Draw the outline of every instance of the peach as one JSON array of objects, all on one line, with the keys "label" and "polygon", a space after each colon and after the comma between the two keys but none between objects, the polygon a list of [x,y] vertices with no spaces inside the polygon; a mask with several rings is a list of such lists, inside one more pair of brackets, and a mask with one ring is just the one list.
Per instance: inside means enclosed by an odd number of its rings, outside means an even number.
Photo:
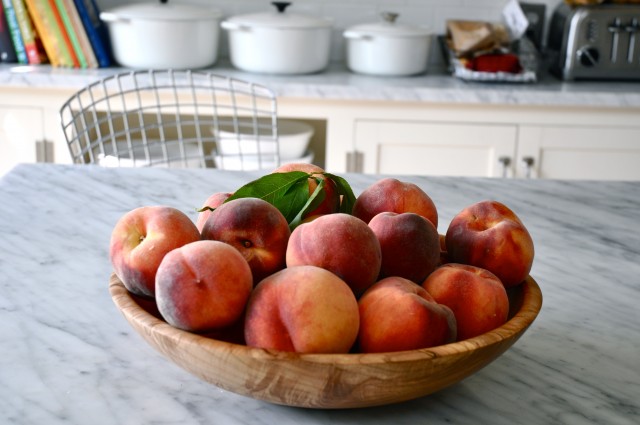
[{"label": "peach", "polygon": [[440,267],[435,271],[422,283],[422,287],[426,289],[437,302],[450,307],[456,317],[458,341],[477,336],[499,327],[506,322],[509,311],[509,300],[503,284],[494,274],[484,269],[462,264],[450,263]]},{"label": "peach", "polygon": [[285,269],[266,278],[254,289],[247,306],[245,321],[245,338],[247,346],[301,353],[348,353],[356,340],[359,326],[359,316],[357,300],[348,285],[333,273],[315,266],[298,266]]},{"label": "peach", "polygon": [[398,213],[411,212],[418,214],[430,221],[437,229],[438,225],[438,215],[436,207],[434,203],[427,193],[415,184],[398,180],[394,178],[384,178],[374,183],[365,189],[356,199],[353,209],[353,215],[361,219],[367,223],[376,215],[381,212],[394,212]]},{"label": "peach", "polygon": [[[201,208],[208,207],[213,209],[217,208],[225,202],[233,194],[226,192],[218,192],[209,196]],[[207,209],[199,213],[197,218],[196,225],[199,231],[202,231],[204,224],[210,215],[212,211]]]},{"label": "peach", "polygon": [[456,326],[454,314],[448,307],[438,304],[425,289],[409,280],[399,277],[388,277],[377,282],[366,291],[359,300],[360,324],[357,347],[360,352],[368,353],[412,350],[436,346],[455,341],[456,337]]},{"label": "peach", "polygon": [[[336,184],[332,179],[328,178],[322,174],[326,171],[317,165],[306,163],[288,163],[282,165],[272,172],[277,173],[283,173],[295,171],[300,171],[308,173],[325,181],[324,190],[324,199],[317,208],[307,213],[304,217],[308,217],[334,213],[338,212],[340,205],[340,198]],[[314,178],[309,178],[309,195],[313,194],[316,189],[318,184]]]},{"label": "peach", "polygon": [[376,235],[380,243],[382,255],[382,261],[379,279],[391,276],[397,276],[405,278],[419,284],[435,269],[440,260],[440,249],[439,234],[431,222],[414,213],[404,213],[382,212],[373,217],[368,225]]},{"label": "peach", "polygon": [[215,240],[228,243],[240,251],[249,264],[253,274],[254,285],[267,276],[284,268],[287,245],[291,232],[286,219],[276,207],[266,201],[256,198],[239,198],[224,203],[213,211],[205,223],[202,230],[202,238],[208,240]]},{"label": "peach", "polygon": [[166,255],[159,266],[156,277],[156,303],[163,318],[171,325],[180,329],[195,332],[201,332],[229,327],[242,317],[253,287],[253,280],[250,267],[240,252],[228,244],[216,241],[201,240],[173,250]]},{"label": "peach", "polygon": [[155,279],[157,270],[163,258],[169,251],[200,239],[200,233],[191,219],[184,213],[172,207],[164,206],[144,206],[132,210],[123,215],[113,228],[110,241],[110,260],[116,274],[131,293],[149,297],[155,297]]},{"label": "peach", "polygon": [[289,240],[286,253],[286,263],[288,267],[307,265],[317,266],[333,272],[347,283],[357,297],[376,281],[380,270],[382,258],[380,244],[374,232],[361,220],[353,216],[343,213],[336,213],[321,216],[308,223],[303,223],[294,229]]},{"label": "peach", "polygon": [[465,208],[456,215],[450,223],[445,236],[448,257],[451,262],[467,264],[483,268],[489,270],[499,278],[506,288],[520,284],[530,272],[534,256],[534,245],[528,230],[514,212],[502,203],[495,201],[487,200],[476,203]]}]

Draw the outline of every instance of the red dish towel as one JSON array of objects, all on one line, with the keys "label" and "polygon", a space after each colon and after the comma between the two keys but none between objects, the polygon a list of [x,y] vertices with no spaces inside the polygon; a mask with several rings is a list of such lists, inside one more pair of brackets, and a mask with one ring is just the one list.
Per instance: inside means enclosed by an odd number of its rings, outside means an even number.
[{"label": "red dish towel", "polygon": [[522,72],[522,67],[517,56],[513,54],[484,54],[476,57],[468,61],[465,66],[469,69],[481,72],[504,72],[516,74]]}]

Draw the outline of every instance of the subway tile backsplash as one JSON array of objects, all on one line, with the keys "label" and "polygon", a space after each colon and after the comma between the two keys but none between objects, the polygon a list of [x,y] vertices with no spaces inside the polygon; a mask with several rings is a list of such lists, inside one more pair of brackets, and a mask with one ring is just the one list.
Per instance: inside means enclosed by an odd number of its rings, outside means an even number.
[{"label": "subway tile backsplash", "polygon": [[[367,0],[294,0],[288,10],[292,12],[310,14],[329,17],[334,21],[331,56],[332,61],[343,61],[345,52],[345,45],[342,35],[343,30],[352,25],[376,22],[381,11],[391,11],[399,13],[399,22],[415,25],[426,25],[433,29],[435,34],[442,34],[445,30],[446,19],[468,19],[492,21],[499,21],[502,9],[508,0],[389,0],[385,1]],[[218,9],[226,16],[248,13],[264,12],[273,9],[270,0],[168,0],[177,3],[207,5]],[[102,10],[131,3],[125,0],[97,0]],[[547,8],[547,19],[560,0],[527,0],[528,3],[544,4]],[[222,30],[219,55],[222,59],[228,56],[226,32]],[[436,48],[431,60],[434,66],[438,66],[439,60]]]}]

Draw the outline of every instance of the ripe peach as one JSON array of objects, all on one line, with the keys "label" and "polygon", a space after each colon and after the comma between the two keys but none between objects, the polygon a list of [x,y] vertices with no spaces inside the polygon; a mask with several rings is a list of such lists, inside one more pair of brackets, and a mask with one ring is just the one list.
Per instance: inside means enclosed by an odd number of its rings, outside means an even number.
[{"label": "ripe peach", "polygon": [[291,234],[286,254],[286,263],[288,267],[304,265],[313,265],[331,271],[347,283],[357,297],[376,281],[381,267],[381,251],[380,244],[374,232],[361,220],[353,216],[342,213],[336,213],[321,216],[310,222],[302,224],[295,228]]},{"label": "ripe peach", "polygon": [[143,206],[130,211],[123,215],[113,228],[110,243],[110,260],[116,274],[131,293],[154,298],[155,292],[155,279],[157,270],[163,258],[169,251],[200,239],[200,233],[191,219],[184,213],[174,208],[166,206]]},{"label": "ripe peach", "polygon": [[435,269],[440,259],[440,245],[438,232],[431,222],[414,213],[404,213],[382,212],[373,217],[368,225],[376,235],[380,243],[382,255],[382,261],[379,279],[391,276],[397,276],[405,278],[419,284]]},{"label": "ripe peach", "polygon": [[187,331],[200,332],[229,327],[242,317],[253,287],[252,275],[248,264],[242,255],[230,245],[222,242],[206,240],[201,240],[183,246],[168,253],[162,261],[156,275],[156,303],[161,314],[166,321],[173,326]]},{"label": "ripe peach", "polygon": [[426,289],[437,302],[450,307],[456,318],[458,340],[468,339],[482,334],[500,326],[506,322],[509,311],[509,300],[503,284],[494,274],[484,269],[462,264],[450,263],[440,267],[435,271],[422,283],[422,287]]},{"label": "ripe peach", "polygon": [[534,247],[532,239],[527,229],[513,211],[500,202],[487,200],[476,203],[465,208],[454,217],[447,230],[445,238],[448,256],[451,262],[467,264],[487,269],[496,275],[507,288],[520,284],[530,272],[534,256]]},{"label": "ripe peach", "polygon": [[[232,194],[227,192],[218,192],[209,196],[201,208],[207,207],[215,209],[224,203]],[[202,231],[204,224],[210,215],[212,211],[210,210],[204,210],[199,213],[197,218],[196,225],[199,231]]]},{"label": "ripe peach", "polygon": [[202,229],[202,239],[216,240],[228,243],[240,251],[249,264],[253,274],[254,285],[267,276],[285,267],[285,258],[288,240],[291,233],[287,220],[276,207],[262,199],[254,198],[239,198],[225,203],[212,212]]},{"label": "ripe peach", "polygon": [[[326,171],[317,165],[306,163],[288,163],[282,165],[272,172],[277,173],[283,173],[295,171],[300,171],[313,174],[321,179],[325,180],[324,191],[325,197],[319,206],[305,215],[307,217],[334,213],[338,212],[340,205],[340,197],[335,183],[332,179],[328,178],[322,174]],[[317,187],[317,181],[313,178],[309,178],[309,195],[313,194]]]},{"label": "ripe peach", "polygon": [[357,198],[353,210],[353,215],[361,219],[367,223],[377,214],[381,212],[394,212],[398,213],[411,212],[418,214],[430,221],[437,230],[438,224],[438,215],[436,207],[432,200],[421,188],[414,184],[409,182],[404,182],[394,178],[384,178],[374,183],[364,190]]},{"label": "ripe peach", "polygon": [[245,339],[248,346],[302,353],[348,353],[356,340],[359,326],[358,304],[351,290],[344,281],[331,272],[315,266],[299,266],[285,269],[266,278],[254,289],[247,306],[245,321]]},{"label": "ripe peach", "polygon": [[365,353],[411,350],[436,346],[455,341],[456,335],[456,326],[454,314],[448,307],[438,304],[422,286],[400,277],[389,277],[379,281],[368,289],[359,300],[360,322],[360,328],[358,338],[358,350]]}]

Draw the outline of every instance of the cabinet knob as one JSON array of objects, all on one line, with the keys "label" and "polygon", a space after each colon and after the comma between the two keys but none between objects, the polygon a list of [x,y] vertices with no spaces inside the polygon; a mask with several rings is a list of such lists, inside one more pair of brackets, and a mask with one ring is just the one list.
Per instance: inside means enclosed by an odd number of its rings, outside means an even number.
[{"label": "cabinet knob", "polygon": [[363,173],[363,153],[358,151],[353,151],[351,152],[347,152],[346,157],[346,164],[347,172]]},{"label": "cabinet knob", "polygon": [[528,156],[524,156],[521,160],[522,164],[525,169],[525,177],[527,178],[531,178],[532,176],[533,171],[535,163],[535,161],[534,157]]},{"label": "cabinet knob", "polygon": [[499,157],[498,158],[498,162],[501,164],[502,168],[502,177],[504,178],[508,177],[508,172],[512,161],[510,156],[501,156]]}]

